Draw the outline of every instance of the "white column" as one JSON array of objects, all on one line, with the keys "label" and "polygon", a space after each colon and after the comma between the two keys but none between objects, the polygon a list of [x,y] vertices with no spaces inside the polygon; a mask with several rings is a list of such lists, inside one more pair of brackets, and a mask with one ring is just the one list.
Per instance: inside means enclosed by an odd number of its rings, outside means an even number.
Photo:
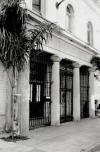
[{"label": "white column", "polygon": [[41,3],[41,13],[43,17],[46,17],[46,12],[47,0],[42,0]]},{"label": "white column", "polygon": [[73,66],[74,66],[73,75],[73,118],[75,121],[79,121],[80,119],[80,76],[79,67],[80,67],[78,63],[74,63]]},{"label": "white column", "polygon": [[90,73],[89,78],[89,116],[93,118],[95,117],[95,104],[94,91],[94,75],[95,69],[91,68],[89,70]]},{"label": "white column", "polygon": [[25,0],[25,4],[27,9],[32,10],[32,0]]},{"label": "white column", "polygon": [[26,136],[28,135],[29,131],[29,98],[30,92],[29,77],[29,65],[26,65],[24,70],[20,73],[19,77],[18,86],[18,93],[21,94],[20,110],[20,125],[21,135]]},{"label": "white column", "polygon": [[52,101],[51,106],[51,125],[59,125],[60,123],[60,66],[59,61],[60,63],[60,58],[57,56],[53,55],[51,58],[52,62],[53,60],[52,71],[52,78],[51,93],[51,103]]}]

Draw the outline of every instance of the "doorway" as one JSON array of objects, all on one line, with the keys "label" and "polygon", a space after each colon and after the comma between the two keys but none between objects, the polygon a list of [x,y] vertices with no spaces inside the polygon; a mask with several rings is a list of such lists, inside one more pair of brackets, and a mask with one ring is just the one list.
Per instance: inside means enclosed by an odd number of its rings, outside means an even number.
[{"label": "doorway", "polygon": [[60,121],[61,123],[65,122],[70,121],[73,119],[73,69],[70,63],[69,62],[65,63],[67,62],[61,62],[60,75]]},{"label": "doorway", "polygon": [[50,125],[51,119],[51,65],[49,55],[48,55],[45,53],[41,53],[41,54],[37,56],[31,55],[30,62],[30,93],[29,112],[29,125],[30,129],[38,127],[45,125]]},{"label": "doorway", "polygon": [[89,116],[89,72],[87,67],[84,66],[80,68],[80,104],[81,118],[88,118]]}]

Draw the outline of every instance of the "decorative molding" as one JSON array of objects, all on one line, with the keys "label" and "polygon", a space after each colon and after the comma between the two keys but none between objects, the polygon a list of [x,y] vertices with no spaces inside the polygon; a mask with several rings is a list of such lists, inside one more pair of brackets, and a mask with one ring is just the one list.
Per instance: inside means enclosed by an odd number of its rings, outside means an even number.
[{"label": "decorative molding", "polygon": [[[97,55],[100,54],[100,51],[93,47],[89,45],[85,42],[81,40],[72,34],[67,32],[65,32],[65,30],[58,26],[57,27],[54,32],[53,35],[57,36],[58,38],[60,35],[60,39],[66,39],[66,41],[69,41],[72,45],[76,46],[81,49],[82,49],[87,52],[88,52],[93,55]],[[37,24],[41,22],[51,22],[45,19],[40,15],[35,13],[35,12],[28,10],[27,11],[29,17],[32,21],[37,22]],[[28,21],[28,25],[29,24],[33,26],[31,22]]]},{"label": "decorative molding", "polygon": [[88,72],[89,70],[89,73],[93,72],[93,74],[96,70],[96,67],[93,67],[89,68]]},{"label": "decorative molding", "polygon": [[52,61],[55,62],[60,62],[61,60],[61,58],[60,57],[56,55],[52,55],[51,58]]},{"label": "decorative molding", "polygon": [[81,66],[79,63],[75,62],[73,64],[74,69],[75,68],[80,68]]},{"label": "decorative molding", "polygon": [[81,65],[85,65],[86,66],[91,67],[92,65],[84,59],[77,56],[74,55],[76,54],[71,54],[67,52],[67,54],[65,54],[62,50],[58,49],[55,48],[47,45],[43,45],[44,51],[46,51],[46,52],[58,55],[63,59],[72,61],[80,63]]}]

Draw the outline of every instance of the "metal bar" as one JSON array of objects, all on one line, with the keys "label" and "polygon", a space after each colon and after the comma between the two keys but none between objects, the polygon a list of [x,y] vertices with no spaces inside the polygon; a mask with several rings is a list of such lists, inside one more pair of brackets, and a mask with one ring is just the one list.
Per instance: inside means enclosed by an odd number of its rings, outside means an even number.
[{"label": "metal bar", "polygon": [[[51,66],[52,65],[46,63],[50,60],[46,59],[47,60],[46,62],[44,57],[39,57],[39,56],[34,59],[35,60],[31,59],[30,66],[30,80],[31,84],[33,87],[34,88],[32,92],[31,93],[32,99],[30,111],[30,116],[29,121],[30,129],[41,126],[45,125],[49,125],[51,120],[51,89],[51,67],[50,69],[46,71],[47,67]],[[48,76],[46,80],[46,75]],[[49,101],[45,101],[48,99],[49,99]],[[45,98],[48,97],[50,98]],[[48,116],[47,114],[48,111]]]},{"label": "metal bar", "polygon": [[[64,64],[65,65],[61,66],[60,77],[60,102],[61,100],[60,105],[60,121],[62,122],[71,121],[72,119],[73,109],[72,111],[73,106],[72,108],[73,94],[73,70],[71,66],[70,65],[70,69]],[[65,98],[63,99],[62,98],[64,97],[62,97],[64,94]],[[64,102],[63,104],[62,99]],[[69,72],[70,71],[72,72]]]},{"label": "metal bar", "polygon": [[63,0],[59,2],[56,2],[56,6],[58,9],[59,6],[64,0]]}]

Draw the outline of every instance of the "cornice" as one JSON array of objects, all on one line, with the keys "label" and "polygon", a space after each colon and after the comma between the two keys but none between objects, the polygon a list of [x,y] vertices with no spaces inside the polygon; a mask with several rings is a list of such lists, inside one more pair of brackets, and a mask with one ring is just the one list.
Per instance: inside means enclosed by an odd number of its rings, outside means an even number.
[{"label": "cornice", "polygon": [[[100,53],[100,51],[93,47],[89,45],[85,42],[81,40],[71,33],[70,33],[66,31],[60,27],[56,25],[57,28],[54,30],[53,35],[64,41],[65,41],[78,48],[85,51],[85,52],[89,52],[87,53],[94,55],[99,55]],[[41,22],[46,22],[44,21],[48,22],[52,23],[51,22],[41,16],[41,15],[29,10],[27,10],[27,11],[30,21],[28,21],[28,25],[29,24],[33,26],[32,22],[30,22],[32,21],[37,23],[37,24]]]},{"label": "cornice", "polygon": [[39,23],[42,22],[46,21],[49,22],[49,21],[44,18],[43,18],[41,14],[36,12],[37,11],[32,11],[27,9],[28,18],[35,22]]},{"label": "cornice", "polygon": [[73,36],[70,34],[69,35],[66,31],[66,34],[60,31],[59,33],[57,32],[53,33],[53,35],[54,35],[60,39],[66,42],[67,43],[68,43],[79,49],[81,49],[83,51],[88,53],[92,55],[96,55],[100,54],[100,51],[99,51],[94,48],[90,46],[86,43]]}]

